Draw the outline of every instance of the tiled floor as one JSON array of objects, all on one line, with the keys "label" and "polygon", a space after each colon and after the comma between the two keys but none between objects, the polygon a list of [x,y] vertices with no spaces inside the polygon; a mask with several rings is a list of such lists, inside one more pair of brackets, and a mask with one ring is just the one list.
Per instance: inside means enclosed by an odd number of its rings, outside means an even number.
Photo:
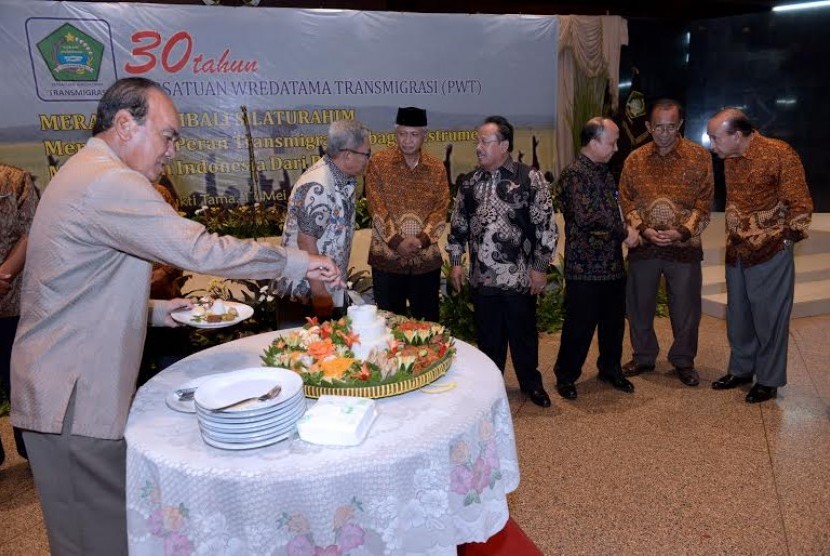
[{"label": "tiled floor", "polygon": [[[579,400],[567,402],[555,396],[551,365],[558,349],[559,335],[543,336],[541,362],[555,406],[545,410],[530,404],[518,390],[513,373],[506,373],[521,461],[522,483],[510,498],[512,516],[545,554],[761,554],[830,555],[830,322],[830,315],[792,320],[789,362],[790,385],[780,391],[778,400],[751,406],[742,401],[746,388],[718,393],[708,386],[722,374],[728,355],[724,321],[704,316],[697,364],[703,380],[699,388],[686,388],[669,371],[670,365],[662,360],[654,373],[632,379],[638,390],[632,395],[623,394],[596,380],[593,351],[578,386]],[[0,554],[35,556],[48,552],[40,511],[27,465],[11,453],[0,471]],[[668,348],[671,333],[668,319],[659,319],[657,326],[664,353]],[[0,419],[0,432],[7,450],[12,441],[8,419]]]}]

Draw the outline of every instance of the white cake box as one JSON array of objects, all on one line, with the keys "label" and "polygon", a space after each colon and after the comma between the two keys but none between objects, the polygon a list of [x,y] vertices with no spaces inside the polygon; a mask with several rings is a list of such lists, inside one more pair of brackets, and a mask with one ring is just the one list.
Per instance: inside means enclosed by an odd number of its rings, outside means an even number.
[{"label": "white cake box", "polygon": [[300,438],[306,442],[325,445],[352,446],[360,444],[366,437],[369,430],[377,415],[376,403],[373,399],[347,396],[323,395],[318,400],[305,414],[298,422],[297,427]]}]

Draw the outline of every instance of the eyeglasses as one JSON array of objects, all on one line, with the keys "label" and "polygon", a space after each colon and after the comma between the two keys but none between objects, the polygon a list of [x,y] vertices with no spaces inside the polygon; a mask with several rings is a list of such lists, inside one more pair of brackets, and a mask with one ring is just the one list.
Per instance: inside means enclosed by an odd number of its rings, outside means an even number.
[{"label": "eyeglasses", "polygon": [[366,157],[367,159],[371,157],[371,150],[370,148],[368,152],[364,152],[346,148],[343,148],[342,151],[350,152],[351,153],[361,155]]},{"label": "eyeglasses", "polygon": [[650,127],[652,133],[674,133],[679,130],[680,126],[677,124],[662,124],[658,125],[651,125]]},{"label": "eyeglasses", "polygon": [[487,139],[479,138],[477,142],[478,145],[485,145],[493,143],[499,143],[503,141],[503,140],[496,137]]}]

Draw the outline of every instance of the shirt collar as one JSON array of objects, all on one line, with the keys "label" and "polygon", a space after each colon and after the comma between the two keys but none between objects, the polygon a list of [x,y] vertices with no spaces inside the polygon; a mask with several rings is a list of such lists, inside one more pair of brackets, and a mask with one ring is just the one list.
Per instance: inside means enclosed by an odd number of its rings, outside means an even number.
[{"label": "shirt collar", "polygon": [[417,165],[413,168],[410,167],[406,161],[404,156],[399,147],[396,146],[392,147],[394,150],[394,161],[407,169],[411,171],[417,171],[423,164],[423,152],[419,153],[419,160]]},{"label": "shirt collar", "polygon": [[607,163],[601,163],[595,162],[587,156],[581,152],[577,154],[577,159],[583,163],[588,165],[593,168],[600,169],[607,168]]},{"label": "shirt collar", "polygon": [[511,175],[516,174],[517,170],[517,163],[512,159],[512,155],[508,154],[508,157],[500,167],[499,170],[503,169]]},{"label": "shirt collar", "polygon": [[756,157],[760,148],[761,141],[759,139],[763,137],[758,131],[753,131],[750,136],[750,140],[748,146],[743,154],[740,158],[744,158],[751,159]]},{"label": "shirt collar", "polygon": [[476,171],[477,175],[482,176],[490,176],[497,175],[500,179],[503,171],[508,175],[504,177],[512,176],[516,173],[517,163],[512,160],[512,156],[508,155],[507,159],[494,171],[491,172],[479,166]]},{"label": "shirt collar", "polygon": [[683,137],[680,137],[673,149],[664,155],[660,155],[658,147],[653,141],[646,146],[650,149],[649,156],[657,157],[663,159],[671,157],[672,158],[680,158],[686,148],[685,142]]},{"label": "shirt collar", "polygon": [[339,168],[328,155],[324,155],[325,162],[332,173],[336,186],[341,187],[347,186],[356,181],[356,178],[352,176],[348,176],[344,173]]}]

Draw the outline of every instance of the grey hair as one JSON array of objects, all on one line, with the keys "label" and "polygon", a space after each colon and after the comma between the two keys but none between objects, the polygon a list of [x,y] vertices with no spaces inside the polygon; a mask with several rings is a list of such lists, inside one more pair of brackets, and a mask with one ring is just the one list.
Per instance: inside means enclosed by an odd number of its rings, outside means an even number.
[{"label": "grey hair", "polygon": [[331,158],[336,157],[341,151],[351,149],[357,149],[370,137],[370,130],[358,120],[338,120],[331,123],[328,132],[328,142],[326,150],[326,154]]}]

